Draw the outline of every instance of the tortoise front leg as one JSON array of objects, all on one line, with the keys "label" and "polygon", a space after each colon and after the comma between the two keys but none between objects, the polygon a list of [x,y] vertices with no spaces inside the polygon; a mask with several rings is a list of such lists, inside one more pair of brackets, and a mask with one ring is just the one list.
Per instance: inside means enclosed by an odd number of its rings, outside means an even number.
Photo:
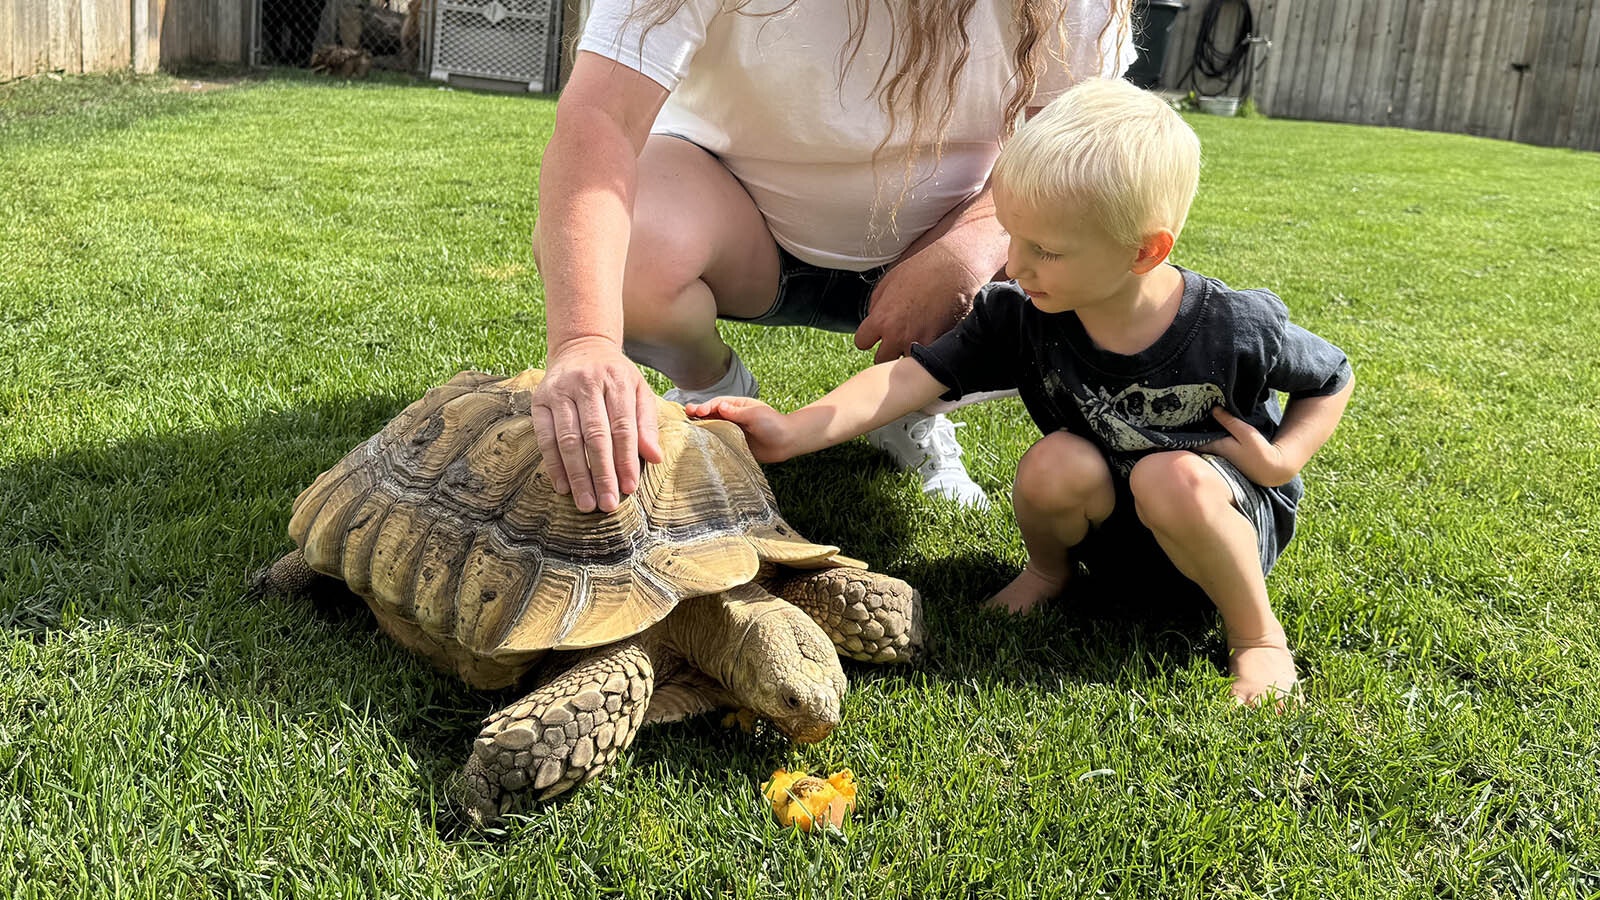
[{"label": "tortoise front leg", "polygon": [[907,661],[921,649],[924,635],[920,593],[898,578],[853,568],[834,568],[801,572],[779,579],[772,587],[772,592],[802,609],[823,628],[841,655],[858,661],[879,663]]},{"label": "tortoise front leg", "polygon": [[648,652],[637,639],[610,645],[586,655],[557,676],[514,704],[487,717],[462,773],[463,802],[467,815],[479,825],[493,824],[531,790],[539,800],[548,800],[600,774],[631,742],[645,718],[655,686],[655,668]]}]

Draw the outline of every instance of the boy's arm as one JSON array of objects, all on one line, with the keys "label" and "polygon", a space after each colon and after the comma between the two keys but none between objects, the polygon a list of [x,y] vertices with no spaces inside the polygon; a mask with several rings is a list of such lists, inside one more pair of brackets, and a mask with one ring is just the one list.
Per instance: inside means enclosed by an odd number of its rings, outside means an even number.
[{"label": "boy's arm", "polygon": [[690,416],[723,418],[743,428],[759,461],[776,462],[837,444],[890,422],[937,399],[948,389],[912,358],[906,357],[865,369],[819,399],[786,416],[776,413],[764,404],[742,398],[719,398],[685,407]]},{"label": "boy's arm", "polygon": [[1285,407],[1283,419],[1274,439],[1270,442],[1252,426],[1219,406],[1213,409],[1213,415],[1230,434],[1230,438],[1220,440],[1199,448],[1228,459],[1252,481],[1263,486],[1276,487],[1291,481],[1329,438],[1340,420],[1354,388],[1353,374],[1340,390],[1330,395],[1291,399]]}]

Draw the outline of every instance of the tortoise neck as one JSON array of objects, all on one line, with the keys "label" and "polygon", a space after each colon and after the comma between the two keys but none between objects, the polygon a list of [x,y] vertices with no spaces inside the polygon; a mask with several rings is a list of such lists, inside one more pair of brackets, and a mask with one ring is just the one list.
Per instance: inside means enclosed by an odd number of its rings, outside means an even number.
[{"label": "tortoise neck", "polygon": [[667,621],[668,641],[683,658],[696,668],[713,677],[725,687],[736,690],[740,687],[740,653],[758,621],[767,614],[781,607],[782,601],[753,586],[745,585],[727,592],[685,600]]}]

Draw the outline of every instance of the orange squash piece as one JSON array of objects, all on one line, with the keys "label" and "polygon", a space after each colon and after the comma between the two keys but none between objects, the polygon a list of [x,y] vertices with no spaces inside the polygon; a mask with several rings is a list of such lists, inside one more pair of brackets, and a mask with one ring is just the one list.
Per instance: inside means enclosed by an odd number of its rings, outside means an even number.
[{"label": "orange squash piece", "polygon": [[777,822],[784,827],[796,826],[805,831],[824,824],[839,828],[855,806],[857,790],[852,770],[846,769],[835,773],[825,780],[802,772],[790,772],[780,768],[762,787],[763,793],[770,803]]}]

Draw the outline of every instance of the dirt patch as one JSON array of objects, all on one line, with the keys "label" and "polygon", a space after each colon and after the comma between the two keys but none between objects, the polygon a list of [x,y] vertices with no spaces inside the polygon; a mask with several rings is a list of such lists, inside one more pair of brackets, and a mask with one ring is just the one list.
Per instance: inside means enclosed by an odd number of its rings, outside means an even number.
[{"label": "dirt patch", "polygon": [[171,92],[194,93],[206,93],[231,88],[243,83],[248,79],[242,77],[222,78],[202,79],[184,78],[176,79],[167,90]]}]

